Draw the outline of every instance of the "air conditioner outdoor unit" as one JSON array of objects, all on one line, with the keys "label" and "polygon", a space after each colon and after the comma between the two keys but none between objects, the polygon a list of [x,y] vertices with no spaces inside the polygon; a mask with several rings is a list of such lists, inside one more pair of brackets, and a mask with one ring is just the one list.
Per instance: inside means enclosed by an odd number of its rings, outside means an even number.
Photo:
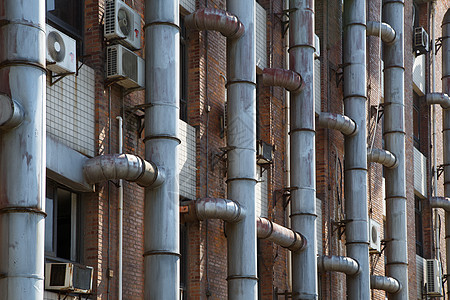
[{"label": "air conditioner outdoor unit", "polygon": [[380,253],[381,251],[381,225],[373,219],[369,219],[369,252],[372,253]]},{"label": "air conditioner outdoor unit", "polygon": [[443,296],[442,279],[440,264],[438,260],[434,259],[428,259],[426,260],[425,269],[425,278],[426,292],[428,296]]},{"label": "air conditioner outdoor unit", "polygon": [[273,145],[271,145],[261,140],[257,141],[257,163],[260,164],[267,164],[272,162],[273,158]]},{"label": "air conditioner outdoor unit", "polygon": [[70,37],[59,31],[47,24],[46,26],[47,52],[46,51],[47,69],[48,69],[56,73],[75,73],[77,68],[76,53],[76,41]]},{"label": "air conditioner outdoor unit", "polygon": [[429,50],[429,39],[428,34],[423,27],[415,27],[414,30],[414,51],[419,52],[417,53],[423,54],[427,53]]},{"label": "air conditioner outdoor unit", "polygon": [[76,293],[90,293],[92,289],[93,271],[93,267],[86,266],[70,263],[46,263],[45,274],[45,289],[50,290],[55,290],[68,291]]},{"label": "air conditioner outdoor unit", "polygon": [[107,0],[106,4],[106,8],[104,30],[104,35],[107,40],[116,40],[120,43],[134,50],[140,48],[141,44],[141,19],[140,15],[122,1],[120,0]]},{"label": "air conditioner outdoor unit", "polygon": [[128,89],[135,89],[144,88],[145,84],[145,64],[143,59],[133,52],[120,45],[115,45],[107,47],[107,55],[106,76],[108,80],[117,80],[117,83]]}]

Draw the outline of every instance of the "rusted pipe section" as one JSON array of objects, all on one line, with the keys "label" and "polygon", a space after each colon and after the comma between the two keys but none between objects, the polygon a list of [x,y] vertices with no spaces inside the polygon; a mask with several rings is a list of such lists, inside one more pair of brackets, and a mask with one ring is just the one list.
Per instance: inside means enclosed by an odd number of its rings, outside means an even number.
[{"label": "rusted pipe section", "polygon": [[88,159],[83,167],[84,176],[89,184],[93,184],[105,181],[122,179],[127,181],[134,182],[143,187],[156,187],[160,185],[164,182],[164,172],[153,163],[145,160],[138,156],[127,154],[107,154]]},{"label": "rusted pipe section", "polygon": [[450,98],[447,94],[443,93],[429,93],[427,94],[426,94],[425,98],[428,105],[439,104],[443,109],[447,109],[450,108]]},{"label": "rusted pipe section", "polygon": [[384,43],[389,44],[393,44],[396,40],[396,33],[394,29],[388,24],[383,22],[372,21],[368,21],[367,24],[367,33],[366,31],[367,36],[375,36],[377,37],[381,35],[381,39]]},{"label": "rusted pipe section", "polygon": [[244,32],[244,26],[239,20],[236,16],[226,11],[214,8],[202,8],[189,15],[185,17],[185,27],[201,31],[202,30],[211,30],[220,32],[225,37],[234,39],[242,36]]},{"label": "rusted pipe section", "polygon": [[303,81],[301,75],[296,72],[289,70],[277,68],[265,68],[263,71],[263,81],[264,85],[269,86],[280,86],[293,93],[298,93],[301,89],[303,85]]},{"label": "rusted pipe section", "polygon": [[25,113],[23,108],[19,102],[15,101],[9,97],[5,95],[0,94],[0,129],[7,130],[19,126],[22,122],[25,116]]},{"label": "rusted pipe section", "polygon": [[446,197],[431,197],[430,200],[430,206],[433,208],[441,208],[445,210],[446,212],[450,212],[450,198]]},{"label": "rusted pipe section", "polygon": [[319,256],[318,259],[318,270],[322,272],[325,271],[331,271],[340,272],[350,276],[357,275],[360,271],[359,265],[357,261],[349,257],[339,256]]},{"label": "rusted pipe section", "polygon": [[381,164],[388,168],[395,168],[399,165],[397,159],[394,154],[393,154],[389,151],[383,149],[373,148],[367,150],[367,158],[368,162],[373,162]]},{"label": "rusted pipe section", "polygon": [[358,128],[355,122],[350,118],[344,115],[332,113],[323,112],[319,114],[317,120],[317,124],[319,127],[338,130],[347,136],[352,136],[358,133]]},{"label": "rusted pipe section", "polygon": [[188,209],[187,213],[183,215],[185,221],[189,222],[194,221],[212,219],[220,219],[231,223],[241,221],[245,215],[244,211],[239,204],[231,200],[219,198],[203,198],[195,201],[191,201],[187,202]]},{"label": "rusted pipe section", "polygon": [[266,218],[257,217],[257,234],[258,238],[263,239],[267,239],[279,245],[292,251],[301,251],[305,249],[307,242],[304,236],[297,232],[291,229],[285,227],[281,225],[275,223]]},{"label": "rusted pipe section", "polygon": [[394,278],[385,276],[370,275],[370,287],[371,289],[382,290],[386,291],[387,293],[394,294],[398,293],[402,288],[402,287],[399,281]]}]

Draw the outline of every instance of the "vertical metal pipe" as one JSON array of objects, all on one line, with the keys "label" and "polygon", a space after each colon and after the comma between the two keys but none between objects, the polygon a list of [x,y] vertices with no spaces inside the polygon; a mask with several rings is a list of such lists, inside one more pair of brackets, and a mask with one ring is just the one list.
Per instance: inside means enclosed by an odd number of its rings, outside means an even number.
[{"label": "vertical metal pipe", "polygon": [[[119,181],[119,188],[118,192],[119,196],[119,203],[118,207],[119,213],[119,220],[118,224],[119,230],[118,261],[118,300],[122,300],[122,291],[123,283],[122,285],[123,273],[123,181],[121,178]],[[119,133],[118,132],[119,144],[118,151],[120,155],[123,151],[123,121],[121,116],[117,116]]]},{"label": "vertical metal pipe", "polygon": [[316,206],[315,135],[314,86],[314,0],[290,0],[290,45],[289,49],[290,57],[290,69],[300,74],[304,81],[304,87],[299,93],[290,95],[290,121],[291,189],[291,224],[293,231],[302,232],[308,242],[305,250],[292,253],[292,285],[293,299],[317,299],[318,294],[317,271]]},{"label": "vertical metal pipe", "polygon": [[145,0],[145,22],[146,92],[145,133],[145,158],[155,163],[165,171],[165,182],[157,188],[146,188],[145,193],[144,226],[144,239],[145,299],[179,299],[179,257],[179,180],[177,147],[180,143],[178,136],[179,98],[179,45],[180,41],[179,24],[179,1],[151,0]]},{"label": "vertical metal pipe", "polygon": [[370,285],[368,221],[367,188],[366,109],[367,94],[366,88],[366,0],[344,0],[344,52],[343,56],[344,72],[344,114],[354,120],[359,129],[355,136],[345,136],[345,182],[344,189],[346,197],[345,211],[348,222],[346,226],[346,242],[347,256],[356,260],[359,264],[361,272],[355,276],[347,278],[347,289],[348,299],[370,299]]},{"label": "vertical metal pipe", "polygon": [[395,155],[398,161],[398,167],[393,169],[386,169],[386,238],[387,242],[386,249],[386,275],[397,279],[403,288],[396,294],[388,294],[388,299],[408,299],[408,274],[407,229],[406,187],[405,166],[405,119],[404,112],[405,108],[404,97],[404,0],[383,0],[383,21],[391,25],[398,37],[395,43],[384,46],[384,84],[385,90],[384,129],[383,133],[386,149]]},{"label": "vertical metal pipe", "polygon": [[45,113],[46,80],[45,49],[45,0],[5,0],[0,2],[0,83],[0,93],[16,101],[25,110],[25,118],[20,126],[0,132],[0,299],[43,299],[44,287],[44,249],[45,187],[46,166],[45,153],[46,138]]},{"label": "vertical metal pipe", "polygon": [[[442,76],[443,92],[448,94],[450,91],[450,41],[449,37],[450,31],[450,8],[445,14],[442,25],[443,36],[442,47],[442,58],[443,62],[442,71]],[[443,152],[444,160],[443,158],[444,170],[444,197],[450,197],[450,149],[449,145],[450,141],[450,109],[443,109]],[[446,211],[445,214],[445,225],[446,247],[446,258],[447,274],[450,269],[450,212]],[[450,281],[447,281],[447,299],[450,293]]]},{"label": "vertical metal pipe", "polygon": [[227,189],[228,197],[239,204],[246,212],[245,218],[239,222],[227,224],[228,266],[228,298],[246,300],[257,299],[257,271],[255,195],[256,173],[255,153],[256,145],[256,64],[255,31],[255,0],[228,0],[227,5],[228,11],[237,16],[244,26],[246,32],[238,39],[227,39],[227,64],[228,128],[227,143],[230,150],[228,154],[228,168]]}]

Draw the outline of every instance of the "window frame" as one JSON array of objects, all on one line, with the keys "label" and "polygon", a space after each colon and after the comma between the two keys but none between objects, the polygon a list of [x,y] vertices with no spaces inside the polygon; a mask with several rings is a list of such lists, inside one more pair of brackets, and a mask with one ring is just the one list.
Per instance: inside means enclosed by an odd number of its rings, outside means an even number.
[{"label": "window frame", "polygon": [[424,253],[424,246],[423,225],[423,203],[421,198],[416,195],[414,195],[415,201],[415,230],[416,236],[415,240],[416,250],[416,254],[422,257],[423,257]]}]

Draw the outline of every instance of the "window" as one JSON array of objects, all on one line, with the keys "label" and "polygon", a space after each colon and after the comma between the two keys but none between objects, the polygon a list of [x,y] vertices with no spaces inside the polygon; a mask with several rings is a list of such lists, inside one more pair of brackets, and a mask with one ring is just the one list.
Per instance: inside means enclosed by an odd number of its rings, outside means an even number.
[{"label": "window", "polygon": [[416,241],[416,254],[423,257],[423,233],[422,214],[422,210],[423,210],[422,206],[422,202],[420,198],[416,196],[415,197],[415,221]]},{"label": "window", "polygon": [[419,96],[416,92],[413,92],[413,127],[414,145],[419,151],[420,149],[420,118],[421,114]]},{"label": "window", "polygon": [[264,97],[263,92],[262,79],[262,75],[257,74],[256,79],[256,140],[260,140],[261,138],[261,129],[260,110],[260,106],[261,102],[260,98]]},{"label": "window", "polygon": [[83,31],[83,12],[84,0],[46,0],[47,19],[57,27],[75,38],[81,39]]},{"label": "window", "polygon": [[186,122],[188,118],[187,113],[188,85],[187,81],[188,77],[187,67],[188,65],[188,60],[186,40],[186,29],[184,25],[184,18],[180,16],[180,119]]},{"label": "window", "polygon": [[78,253],[79,245],[77,238],[79,235],[79,195],[59,186],[52,182],[47,181],[46,194],[46,211],[47,215],[45,223],[45,253],[47,258],[56,258],[73,261],[78,261],[79,257]]}]

